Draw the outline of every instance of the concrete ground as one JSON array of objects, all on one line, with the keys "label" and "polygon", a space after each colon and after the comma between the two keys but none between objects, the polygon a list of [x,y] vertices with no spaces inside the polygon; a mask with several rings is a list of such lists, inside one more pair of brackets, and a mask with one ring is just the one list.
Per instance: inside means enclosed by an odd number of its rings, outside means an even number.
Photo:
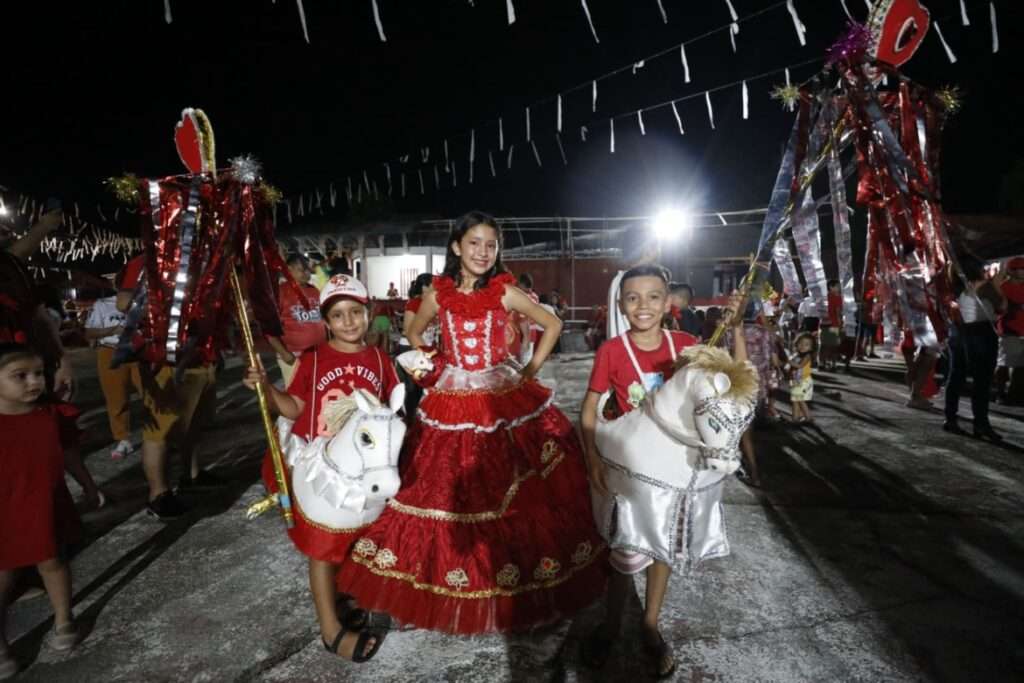
[{"label": "concrete ground", "polygon": [[[813,427],[774,426],[756,433],[765,488],[756,492],[731,479],[724,495],[732,556],[711,562],[691,577],[673,576],[663,616],[663,632],[679,657],[678,681],[1012,681],[1024,672],[1024,447],[1024,411],[994,407],[993,425],[1007,436],[1008,445],[998,446],[941,432],[941,414],[905,409],[901,364],[892,359],[854,365],[853,373],[818,374]],[[10,609],[8,633],[24,669],[15,681],[615,681],[650,678],[638,644],[639,599],[630,605],[629,622],[608,666],[599,674],[581,668],[577,651],[581,638],[600,622],[603,608],[597,604],[568,621],[523,635],[456,638],[425,631],[392,632],[375,660],[360,667],[330,656],[321,647],[306,581],[305,563],[284,534],[280,519],[271,514],[247,523],[243,509],[262,494],[256,477],[264,442],[253,395],[240,387],[238,362],[231,363],[220,379],[217,419],[204,436],[204,463],[231,483],[224,489],[190,497],[194,510],[185,520],[165,525],[145,516],[145,489],[137,454],[119,463],[109,459],[110,437],[89,350],[76,351],[88,465],[113,502],[106,509],[84,515],[88,535],[73,560],[75,611],[89,635],[71,655],[56,655],[44,643],[52,624],[47,600],[39,597],[18,602]],[[572,416],[579,408],[592,358],[581,354],[549,361],[543,379],[557,386],[559,405]]]}]

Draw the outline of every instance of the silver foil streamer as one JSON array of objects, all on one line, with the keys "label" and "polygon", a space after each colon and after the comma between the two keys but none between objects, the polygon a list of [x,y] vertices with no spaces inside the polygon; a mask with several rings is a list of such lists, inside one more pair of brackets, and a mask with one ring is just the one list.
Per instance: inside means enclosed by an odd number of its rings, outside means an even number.
[{"label": "silver foil streamer", "polygon": [[843,298],[843,332],[850,337],[855,337],[857,333],[857,306],[854,291],[854,280],[852,266],[852,250],[848,208],[846,200],[846,191],[837,140],[829,152],[828,165],[830,191],[837,258],[837,271]]},{"label": "silver foil streamer", "polygon": [[[812,189],[810,184],[797,200],[797,205],[794,212],[792,232],[807,289],[818,311],[819,318],[827,315],[827,283],[821,258],[820,236],[817,205],[812,193]],[[835,117],[835,104],[830,99],[824,106],[816,119],[808,140],[806,157],[801,169],[801,177],[814,173],[821,150],[831,132]]]},{"label": "silver foil streamer", "polygon": [[184,303],[184,297],[187,284],[192,248],[197,222],[202,176],[193,177],[185,212],[181,219],[179,231],[179,261],[174,283],[174,288],[172,296],[166,345],[166,356],[168,363],[175,363],[180,341],[180,324]]},{"label": "silver foil streamer", "polygon": [[788,296],[799,296],[802,291],[802,286],[789,247],[788,241],[785,237],[781,237],[775,241],[773,249],[774,260],[782,278],[783,282],[783,292]]}]

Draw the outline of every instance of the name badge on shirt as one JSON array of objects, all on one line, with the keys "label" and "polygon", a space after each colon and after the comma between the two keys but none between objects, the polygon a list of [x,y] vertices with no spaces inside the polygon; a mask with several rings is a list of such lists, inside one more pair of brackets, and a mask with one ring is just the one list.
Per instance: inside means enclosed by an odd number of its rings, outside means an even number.
[{"label": "name badge on shirt", "polygon": [[627,401],[633,408],[638,408],[648,394],[663,386],[665,382],[663,373],[659,372],[650,372],[642,374],[643,386],[638,382],[634,382],[629,385]]}]

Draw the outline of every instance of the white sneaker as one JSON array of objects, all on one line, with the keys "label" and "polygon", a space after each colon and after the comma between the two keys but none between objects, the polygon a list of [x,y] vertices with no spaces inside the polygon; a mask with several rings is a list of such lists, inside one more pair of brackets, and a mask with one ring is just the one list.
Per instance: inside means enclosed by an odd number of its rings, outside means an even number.
[{"label": "white sneaker", "polygon": [[131,454],[134,450],[131,442],[127,440],[121,440],[114,448],[111,453],[111,458],[114,460],[120,460]]}]

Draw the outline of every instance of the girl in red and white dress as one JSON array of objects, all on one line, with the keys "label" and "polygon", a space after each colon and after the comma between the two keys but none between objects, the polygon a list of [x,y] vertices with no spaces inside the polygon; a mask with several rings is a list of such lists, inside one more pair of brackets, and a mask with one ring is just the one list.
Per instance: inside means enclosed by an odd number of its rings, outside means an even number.
[{"label": "girl in red and white dress", "polygon": [[[322,414],[327,403],[362,388],[387,404],[391,391],[400,383],[390,358],[377,348],[367,346],[364,341],[368,325],[368,297],[364,285],[350,275],[334,275],[320,292],[320,312],[330,336],[330,340],[303,353],[286,392],[271,385],[263,368],[249,368],[242,382],[251,389],[261,382],[272,405],[280,415],[294,421],[291,433],[307,442],[325,433]],[[365,661],[376,655],[383,637],[370,629],[368,612],[351,605],[351,596],[336,590],[337,567],[346,560],[351,544],[368,528],[334,529],[307,519],[293,495],[295,526],[287,532],[297,548],[309,558],[309,580],[324,646],[330,652],[357,662]],[[263,462],[263,482],[272,493],[277,487],[272,461],[268,453]]]},{"label": "girl in red and white dress", "polygon": [[[607,579],[604,543],[594,528],[583,458],[572,424],[551,404],[552,393],[533,378],[557,341],[561,323],[515,287],[515,279],[504,271],[499,258],[500,231],[492,217],[474,211],[460,219],[450,239],[444,274],[434,280],[434,291],[426,295],[408,334],[414,347],[422,347],[421,333],[436,315],[440,323],[444,352],[433,357],[435,382],[426,391],[403,446],[402,489],[353,547],[351,561],[341,568],[338,580],[367,607],[385,611],[401,622],[423,628],[466,634],[519,629],[560,618],[588,605],[602,594]],[[546,328],[530,363],[523,368],[507,357],[505,330],[511,311],[519,312]]]},{"label": "girl in red and white dress", "polygon": [[9,593],[13,588],[16,570],[34,565],[39,571],[54,611],[55,630],[49,642],[53,649],[64,651],[71,649],[79,640],[79,632],[72,618],[71,603],[71,572],[61,552],[64,547],[78,538],[80,523],[64,478],[64,449],[77,447],[78,433],[73,418],[78,412],[67,403],[50,403],[41,399],[46,391],[42,355],[28,347],[15,343],[0,343],[0,455],[0,680],[17,673],[18,666],[9,649],[4,630]]}]

